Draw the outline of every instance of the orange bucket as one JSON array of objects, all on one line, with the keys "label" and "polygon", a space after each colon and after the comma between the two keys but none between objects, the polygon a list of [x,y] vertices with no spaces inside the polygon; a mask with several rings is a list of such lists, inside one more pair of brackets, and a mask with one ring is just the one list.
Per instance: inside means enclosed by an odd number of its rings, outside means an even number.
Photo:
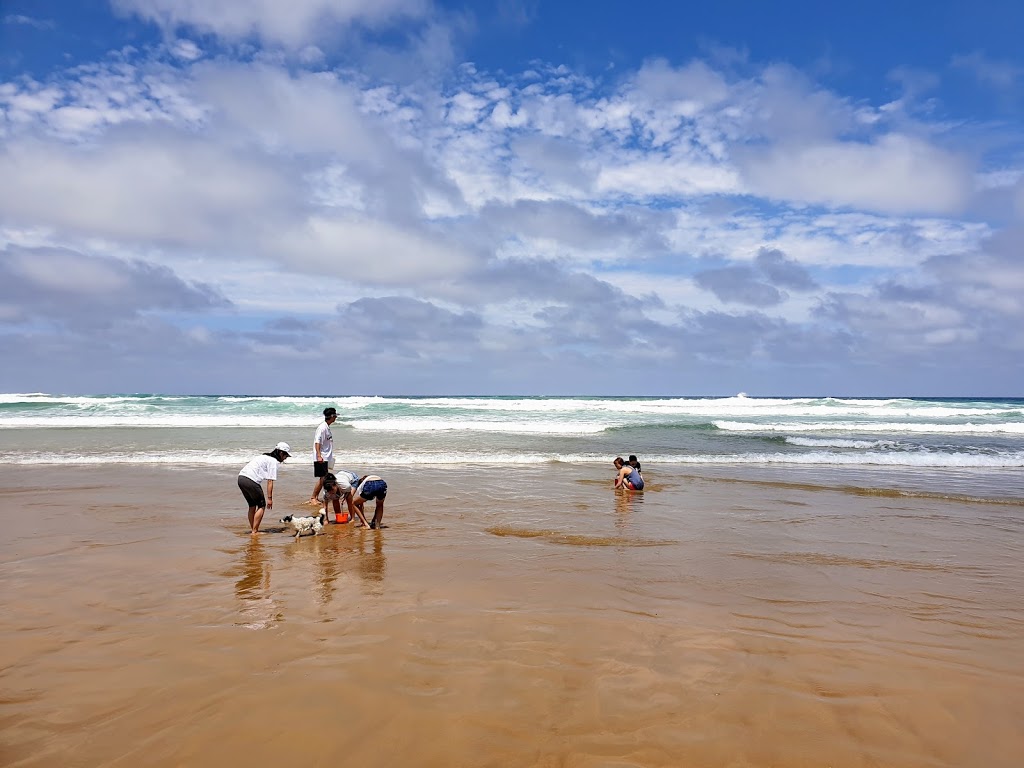
[{"label": "orange bucket", "polygon": [[341,513],[336,513],[335,518],[335,522],[339,524],[349,523],[350,514],[346,511],[342,511]]}]

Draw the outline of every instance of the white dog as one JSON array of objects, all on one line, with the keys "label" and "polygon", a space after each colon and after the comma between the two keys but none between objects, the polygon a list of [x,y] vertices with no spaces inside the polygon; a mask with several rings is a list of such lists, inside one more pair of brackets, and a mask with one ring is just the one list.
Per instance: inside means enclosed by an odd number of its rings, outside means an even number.
[{"label": "white dog", "polygon": [[323,528],[326,521],[326,512],[323,510],[319,516],[299,517],[288,515],[278,521],[284,523],[290,523],[296,530],[295,539],[301,536],[314,535],[318,535]]}]

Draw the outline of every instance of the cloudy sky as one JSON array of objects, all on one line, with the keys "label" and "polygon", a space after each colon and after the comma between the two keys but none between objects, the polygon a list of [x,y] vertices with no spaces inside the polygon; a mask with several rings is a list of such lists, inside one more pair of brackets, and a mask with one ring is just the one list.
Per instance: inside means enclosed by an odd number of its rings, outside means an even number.
[{"label": "cloudy sky", "polygon": [[97,393],[797,395],[1023,395],[1024,369],[1024,4],[1015,1],[911,2],[641,2],[385,0],[0,0],[0,392]]}]

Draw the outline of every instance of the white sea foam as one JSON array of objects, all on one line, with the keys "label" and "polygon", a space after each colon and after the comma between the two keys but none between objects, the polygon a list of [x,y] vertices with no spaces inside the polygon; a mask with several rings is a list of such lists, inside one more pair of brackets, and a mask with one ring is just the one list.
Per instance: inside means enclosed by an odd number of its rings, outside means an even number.
[{"label": "white sea foam", "polygon": [[118,415],[87,415],[67,414],[44,416],[32,415],[26,416],[0,417],[0,428],[6,429],[31,428],[51,428],[58,424],[63,428],[107,428],[122,427],[145,428],[253,428],[276,427],[315,427],[317,421],[307,415],[222,414],[141,413],[136,414],[125,413]]},{"label": "white sea foam", "polygon": [[227,396],[211,397],[118,395],[114,396],[66,396],[41,393],[0,394],[0,406],[26,405],[24,412],[5,408],[0,427],[26,427],[49,426],[56,418],[80,426],[211,427],[232,426],[301,426],[317,422],[325,402],[339,408],[339,422],[377,413],[388,419],[422,418],[434,411],[441,420],[459,422],[466,414],[481,414],[468,422],[489,420],[525,423],[552,421],[582,422],[601,421],[607,426],[662,424],[717,421],[789,419],[835,423],[857,419],[889,424],[898,420],[930,422],[957,419],[1022,421],[1024,410],[1019,402],[879,400],[831,398],[752,398],[742,395],[719,398],[552,398],[434,397],[422,398],[366,396],[318,397],[272,396]]},{"label": "white sea foam", "polygon": [[805,438],[801,437],[786,437],[786,443],[793,445],[805,447],[862,449],[890,449],[895,448],[899,445],[896,441],[884,440],[862,440]]},{"label": "white sea foam", "polygon": [[[427,453],[394,451],[340,454],[337,458],[338,468],[380,466],[453,465],[525,465],[559,461],[570,463],[587,463],[598,462],[610,465],[606,456],[550,455],[535,453],[431,452]],[[88,454],[67,454],[47,453],[23,454],[0,454],[0,464],[35,465],[106,465],[110,464],[159,465],[172,469],[176,466],[236,466],[240,469],[254,454],[250,452],[233,452],[172,451],[166,452]],[[309,462],[299,461],[287,461],[279,466],[279,474],[310,474]]]},{"label": "white sea foam", "polygon": [[816,423],[800,422],[765,423],[716,420],[712,423],[717,428],[724,431],[745,432],[830,432],[834,431],[851,432],[886,433],[971,434],[1024,434],[1024,422],[986,423],[930,423],[896,422],[873,423],[863,422],[820,422]]},{"label": "white sea foam", "polygon": [[506,433],[520,434],[577,435],[600,433],[614,425],[609,424],[561,421],[499,421],[452,419],[447,420],[439,419],[405,418],[407,419],[381,419],[347,422],[351,427],[357,430],[385,432],[413,432],[458,431]]},{"label": "white sea foam", "polygon": [[0,404],[27,404],[31,405],[40,404],[74,405],[79,406],[93,406],[107,404],[119,404],[131,402],[143,402],[140,398],[133,396],[108,396],[104,397],[86,396],[68,396],[50,395],[43,393],[32,393],[30,394],[0,394]]},{"label": "white sea foam", "polygon": [[314,413],[321,411],[327,405],[331,405],[337,408],[358,408],[386,403],[395,402],[394,399],[377,396],[348,396],[335,398],[313,397],[278,396],[222,396],[215,399],[219,402],[228,403],[250,403],[254,404],[269,403],[292,405],[308,408]]},{"label": "white sea foam", "polygon": [[[1008,413],[1021,413],[1021,409],[1004,404],[966,405],[941,405],[905,400],[865,400],[824,398],[756,399],[739,396],[730,398],[679,398],[655,400],[637,399],[524,398],[520,399],[468,398],[386,398],[378,400],[374,404],[402,405],[417,408],[526,413],[586,413],[601,412],[660,416],[726,417],[730,416],[769,417],[773,416],[838,418],[854,416],[900,418],[940,418],[1002,415]],[[339,400],[339,407],[345,407],[345,402]]]},{"label": "white sea foam", "polygon": [[[928,451],[840,453],[829,451],[815,451],[805,453],[696,454],[690,455],[655,455],[642,457],[645,466],[670,465],[813,465],[880,466],[918,468],[1024,468],[1024,451],[995,454],[941,453]],[[610,467],[607,455],[571,454],[460,452],[368,451],[339,454],[337,462],[339,468],[435,465],[483,466],[506,465],[531,465],[552,462]],[[158,465],[172,469],[177,466],[228,466],[240,468],[254,455],[250,452],[169,451],[143,453],[114,452],[102,454],[0,453],[0,465]],[[279,474],[309,475],[309,463],[300,460],[281,464]]]},{"label": "white sea foam", "polygon": [[[59,420],[61,428],[226,428],[314,428],[317,421],[305,415],[140,413],[135,415],[125,414],[118,415],[90,416],[63,415]],[[348,420],[337,423],[333,429],[348,427],[362,431],[391,432],[451,432],[455,431],[550,435],[578,435],[597,434],[620,424],[571,421],[553,421],[434,419],[408,417],[398,418]],[[52,416],[0,417],[0,429],[52,428],[58,420]]]},{"label": "white sea foam", "polygon": [[[916,452],[881,452],[859,453],[810,452],[801,454],[781,453],[748,454],[727,456],[698,455],[679,458],[679,464],[753,464],[875,466],[930,468],[1024,468],[1024,452],[990,455],[983,455],[959,453],[952,454],[920,451]],[[654,463],[649,459],[645,459],[643,463]]]}]

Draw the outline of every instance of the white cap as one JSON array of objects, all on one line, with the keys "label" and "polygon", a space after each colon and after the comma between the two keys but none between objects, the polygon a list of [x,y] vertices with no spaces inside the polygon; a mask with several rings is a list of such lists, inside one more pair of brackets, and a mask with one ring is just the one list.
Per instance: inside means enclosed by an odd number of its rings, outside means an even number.
[{"label": "white cap", "polygon": [[275,447],[275,449],[282,451],[285,453],[290,455],[291,450],[289,445],[284,442],[279,442]]}]

